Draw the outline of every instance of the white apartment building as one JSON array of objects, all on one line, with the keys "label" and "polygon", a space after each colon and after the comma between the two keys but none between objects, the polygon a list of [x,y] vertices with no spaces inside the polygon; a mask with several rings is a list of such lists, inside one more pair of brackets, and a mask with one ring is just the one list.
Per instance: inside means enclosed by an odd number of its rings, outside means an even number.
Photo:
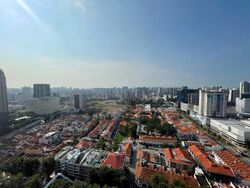
[{"label": "white apartment building", "polygon": [[31,111],[39,115],[46,115],[51,114],[58,111],[60,109],[60,105],[59,98],[53,97],[45,97],[41,98],[34,98],[26,102],[26,109],[27,111]]},{"label": "white apartment building", "polygon": [[227,103],[227,93],[219,91],[214,91],[212,90],[208,91],[204,90],[200,90],[199,93],[199,114],[206,117],[226,117]]},{"label": "white apartment building", "polygon": [[236,112],[240,114],[247,114],[249,113],[250,115],[250,98],[246,98],[240,99],[241,98],[236,98]]},{"label": "white apartment building", "polygon": [[39,140],[39,144],[51,145],[55,144],[60,143],[62,138],[61,137],[61,133],[57,131],[53,131],[55,132],[50,132],[45,135],[41,138]]}]

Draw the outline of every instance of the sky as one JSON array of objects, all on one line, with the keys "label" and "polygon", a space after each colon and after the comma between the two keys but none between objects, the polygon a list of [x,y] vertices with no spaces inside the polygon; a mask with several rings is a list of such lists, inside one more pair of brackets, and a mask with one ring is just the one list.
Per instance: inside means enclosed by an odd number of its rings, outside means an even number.
[{"label": "sky", "polygon": [[83,88],[127,86],[131,87],[144,86],[154,86],[169,87],[186,85],[192,87],[219,85],[227,87],[237,87],[242,80],[250,80],[250,0],[244,0],[239,1],[231,0],[117,0],[0,0],[0,67],[6,74],[8,88],[31,86],[35,83],[49,83],[53,87],[62,86]]}]

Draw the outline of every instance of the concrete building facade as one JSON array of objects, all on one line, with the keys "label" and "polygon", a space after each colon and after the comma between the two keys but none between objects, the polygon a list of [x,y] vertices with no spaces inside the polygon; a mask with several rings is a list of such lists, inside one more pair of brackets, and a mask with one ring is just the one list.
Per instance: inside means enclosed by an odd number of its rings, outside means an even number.
[{"label": "concrete building facade", "polygon": [[35,98],[27,101],[26,104],[26,109],[27,111],[31,111],[39,115],[48,115],[53,113],[59,110],[60,109],[60,105],[59,98],[53,97],[44,97],[42,98]]},{"label": "concrete building facade", "polygon": [[223,92],[210,90],[211,91],[201,90],[199,92],[199,114],[206,117],[226,117],[227,103],[227,93]]},{"label": "concrete building facade", "polygon": [[34,94],[34,98],[38,98],[49,97],[51,96],[50,89],[50,85],[48,84],[34,84],[33,86]]},{"label": "concrete building facade", "polygon": [[247,140],[250,141],[250,121],[243,121],[228,119],[211,119],[210,122],[210,126],[213,131],[216,132],[229,141],[234,144],[237,145],[245,147],[246,145]]},{"label": "concrete building facade", "polygon": [[0,127],[7,127],[8,125],[8,104],[7,91],[6,78],[4,73],[0,68]]},{"label": "concrete building facade", "polygon": [[87,98],[85,94],[75,94],[74,97],[74,108],[83,110],[84,109],[87,107]]}]

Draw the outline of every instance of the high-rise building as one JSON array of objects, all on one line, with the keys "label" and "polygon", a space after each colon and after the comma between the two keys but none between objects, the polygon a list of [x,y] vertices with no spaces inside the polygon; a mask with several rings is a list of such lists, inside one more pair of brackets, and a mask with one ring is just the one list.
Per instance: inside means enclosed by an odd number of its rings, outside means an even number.
[{"label": "high-rise building", "polygon": [[78,109],[82,109],[82,110],[86,108],[87,104],[87,98],[85,94],[75,94],[74,97],[74,108]]},{"label": "high-rise building", "polygon": [[249,117],[250,115],[250,98],[246,98],[240,99],[241,98],[236,98],[236,112],[241,115],[245,115]]},{"label": "high-rise building", "polygon": [[183,87],[177,91],[177,101],[184,103],[189,103],[190,101],[190,104],[198,105],[199,94],[199,90],[197,89],[188,89],[187,86],[185,86]]},{"label": "high-rise building", "polygon": [[32,99],[33,94],[32,93],[32,88],[30,87],[22,87],[21,92],[18,93],[17,98],[18,103],[22,104],[26,102],[28,100]]},{"label": "high-rise building", "polygon": [[236,111],[239,115],[243,116],[250,117],[250,80],[249,82],[245,81],[241,82],[240,83],[240,93],[239,98],[236,98]]},{"label": "high-rise building", "polygon": [[250,98],[250,81],[244,81],[240,82],[240,96],[238,96],[242,99],[243,98]]},{"label": "high-rise building", "polygon": [[50,91],[50,85],[48,84],[34,84],[33,86],[34,94],[34,98],[38,98],[49,97],[51,96]]},{"label": "high-rise building", "polygon": [[228,102],[232,104],[235,104],[236,102],[236,98],[239,97],[239,89],[229,89]]},{"label": "high-rise building", "polygon": [[144,91],[143,93],[143,88],[136,88],[135,91],[135,98],[141,100],[143,97]]},{"label": "high-rise building", "polygon": [[188,104],[194,105],[198,106],[199,104],[199,92],[195,93],[192,93],[188,94]]},{"label": "high-rise building", "polygon": [[8,104],[7,93],[6,78],[4,73],[0,68],[0,127],[7,127],[8,125]]},{"label": "high-rise building", "polygon": [[211,91],[204,90],[200,90],[199,93],[199,114],[203,116],[210,117],[226,117],[227,103],[227,93],[218,91],[210,90]]}]

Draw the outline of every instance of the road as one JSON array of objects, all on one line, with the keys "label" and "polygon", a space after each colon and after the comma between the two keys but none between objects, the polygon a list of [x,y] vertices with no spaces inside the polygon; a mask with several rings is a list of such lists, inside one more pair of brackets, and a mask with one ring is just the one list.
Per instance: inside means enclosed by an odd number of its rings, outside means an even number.
[{"label": "road", "polygon": [[42,120],[38,120],[34,122],[27,125],[26,126],[19,129],[13,131],[7,134],[0,137],[0,141],[5,141],[3,140],[9,139],[15,136],[15,135],[23,132],[26,131],[26,130],[38,125],[40,125],[41,121]]}]

